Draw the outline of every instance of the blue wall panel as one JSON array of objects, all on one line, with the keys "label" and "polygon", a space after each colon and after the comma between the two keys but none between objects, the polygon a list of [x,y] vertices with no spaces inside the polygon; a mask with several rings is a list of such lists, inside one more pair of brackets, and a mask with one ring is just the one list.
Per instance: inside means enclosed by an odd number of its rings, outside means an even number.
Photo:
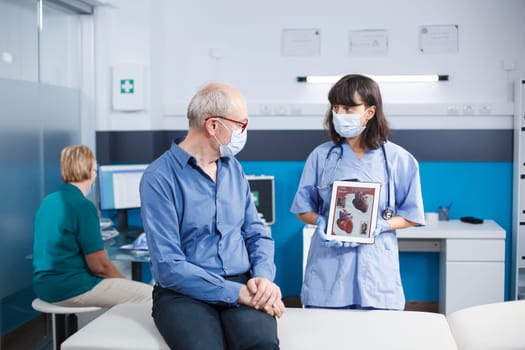
[{"label": "blue wall panel", "polygon": [[[439,206],[452,204],[449,217],[456,220],[462,216],[474,216],[494,220],[507,231],[505,285],[505,295],[508,300],[510,277],[512,197],[512,130],[395,130],[391,140],[408,149],[419,160],[425,211],[437,211]],[[327,138],[324,130],[251,130],[248,144],[238,157],[241,161],[247,174],[260,175],[271,175],[275,176],[276,202],[276,221],[272,228],[276,246],[277,282],[281,287],[284,296],[291,297],[300,295],[302,275],[302,223],[289,211],[307,155],[317,145]],[[100,164],[135,162],[150,162],[168,149],[173,139],[184,135],[186,131],[162,131],[111,132],[97,132],[97,157]],[[400,253],[402,279],[408,301],[438,301],[439,258],[435,253]],[[140,225],[140,216],[138,209],[130,214],[130,225]],[[145,150],[138,154],[135,150]]]},{"label": "blue wall panel", "polygon": [[[420,162],[420,170],[425,211],[436,211],[439,205],[447,205],[451,203],[450,218],[457,219],[463,216],[473,216],[494,220],[507,231],[506,274],[505,295],[508,295],[510,264],[510,245],[512,193],[512,162]],[[276,206],[276,221],[272,228],[273,236],[276,242],[276,254],[277,276],[276,281],[281,287],[284,296],[299,296],[301,286],[302,252],[302,223],[289,211],[298,183],[304,163],[300,161],[241,161],[247,174],[275,176]],[[400,259],[403,282],[407,300],[418,301],[438,301],[439,260],[436,253],[401,253]]]},{"label": "blue wall panel", "polygon": [[274,238],[276,246],[275,262],[277,266],[277,275],[276,282],[280,287],[284,296],[298,296],[300,291],[302,278],[302,230],[303,224],[296,218],[295,214],[290,213],[290,208],[304,164],[302,161],[284,161],[280,162],[264,161],[243,161],[242,164],[246,174],[253,175],[273,175],[275,178],[275,223],[272,227],[272,234]]},{"label": "blue wall panel", "polygon": [[406,252],[400,254],[400,261],[401,277],[406,300],[411,301],[438,301],[439,297],[439,253],[418,253]]}]

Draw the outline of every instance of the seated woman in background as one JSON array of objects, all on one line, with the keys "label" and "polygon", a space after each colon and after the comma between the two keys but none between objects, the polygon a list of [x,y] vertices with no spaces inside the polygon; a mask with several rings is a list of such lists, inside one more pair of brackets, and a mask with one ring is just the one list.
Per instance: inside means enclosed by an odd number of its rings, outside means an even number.
[{"label": "seated woman in background", "polygon": [[110,307],[121,303],[150,301],[152,290],[150,285],[125,279],[109,259],[105,251],[100,229],[99,217],[95,205],[85,197],[96,179],[96,161],[93,153],[86,145],[67,146],[62,150],[60,162],[63,183],[57,191],[45,197],[36,214],[34,225],[33,274],[33,285],[36,295],[42,300],[62,306],[89,306]]}]

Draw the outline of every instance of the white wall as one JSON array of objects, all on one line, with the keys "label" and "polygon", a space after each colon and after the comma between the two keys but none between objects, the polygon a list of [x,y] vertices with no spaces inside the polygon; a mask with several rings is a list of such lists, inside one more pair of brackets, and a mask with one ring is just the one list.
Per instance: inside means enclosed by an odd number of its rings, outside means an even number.
[{"label": "white wall", "polygon": [[[97,130],[107,130],[183,128],[187,125],[183,117],[187,103],[196,90],[205,83],[214,80],[226,81],[239,88],[246,96],[253,119],[252,128],[297,127],[297,122],[302,121],[302,127],[321,128],[319,115],[324,111],[329,85],[309,85],[296,83],[296,77],[309,74],[338,75],[353,72],[372,74],[448,74],[451,81],[432,84],[382,84],[382,90],[387,113],[395,118],[392,126],[401,128],[443,126],[457,128],[511,128],[513,93],[512,85],[516,78],[525,76],[525,20],[525,0],[447,0],[435,2],[413,0],[352,2],[337,0],[318,2],[298,0],[255,2],[236,0],[226,2],[206,1],[190,2],[163,0],[115,1],[115,7],[102,7],[97,10],[96,24],[97,68]],[[144,64],[148,67],[146,110],[138,113],[116,113],[111,111],[110,72],[111,65],[130,62]],[[459,51],[454,53],[426,54],[419,52],[418,33],[419,25],[459,24]],[[281,32],[283,28],[319,28],[321,32],[321,55],[317,57],[281,57]],[[348,46],[349,30],[382,29],[389,31],[389,49],[386,55],[350,55]],[[222,52],[222,59],[212,58],[209,51],[213,48]],[[441,116],[422,123],[419,116]],[[294,117],[299,114],[318,115],[312,118]],[[503,61],[512,64],[510,69],[503,69]],[[473,112],[465,112],[465,106],[473,106]],[[480,111],[486,105],[489,111]],[[271,113],[263,112],[270,107]]]},{"label": "white wall", "polygon": [[152,22],[151,17],[151,11],[158,1],[138,0],[115,0],[110,2],[113,6],[97,7],[95,13],[95,34],[96,100],[97,130],[145,130],[156,127],[151,122],[151,87],[149,83],[149,74],[146,74],[146,110],[139,112],[129,113],[113,112],[111,108],[112,95],[111,84],[111,75],[113,66],[128,63],[145,65],[151,69],[151,44],[150,35]]}]

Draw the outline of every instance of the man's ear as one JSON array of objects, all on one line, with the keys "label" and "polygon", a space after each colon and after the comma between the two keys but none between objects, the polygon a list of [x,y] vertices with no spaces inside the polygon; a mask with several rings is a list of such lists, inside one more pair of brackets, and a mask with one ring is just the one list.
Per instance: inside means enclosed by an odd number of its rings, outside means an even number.
[{"label": "man's ear", "polygon": [[209,134],[214,135],[218,126],[217,123],[217,121],[211,118],[205,121],[204,127]]}]

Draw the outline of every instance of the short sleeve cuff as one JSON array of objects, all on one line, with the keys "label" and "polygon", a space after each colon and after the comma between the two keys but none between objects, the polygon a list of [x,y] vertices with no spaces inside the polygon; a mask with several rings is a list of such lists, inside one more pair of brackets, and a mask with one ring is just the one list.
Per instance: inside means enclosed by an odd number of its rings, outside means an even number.
[{"label": "short sleeve cuff", "polygon": [[426,222],[424,216],[414,216],[412,212],[411,214],[409,211],[398,210],[396,213],[397,216],[401,216],[402,217],[406,220],[413,222],[421,226],[425,226],[426,224]]}]

